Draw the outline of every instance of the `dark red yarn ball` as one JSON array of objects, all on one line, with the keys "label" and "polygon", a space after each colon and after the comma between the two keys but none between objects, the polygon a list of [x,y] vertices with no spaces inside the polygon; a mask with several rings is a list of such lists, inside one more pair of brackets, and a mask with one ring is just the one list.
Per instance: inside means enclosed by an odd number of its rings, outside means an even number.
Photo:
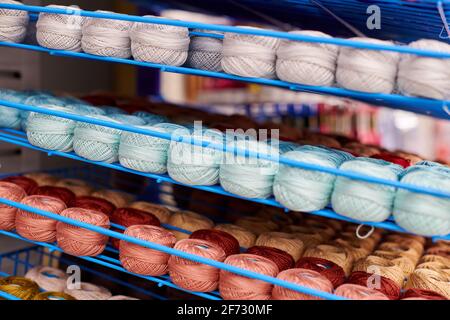
[{"label": "dark red yarn ball", "polygon": [[253,254],[264,257],[274,262],[278,266],[279,272],[289,269],[293,268],[295,262],[291,255],[284,251],[276,248],[264,246],[254,246],[247,249],[246,253]]},{"label": "dark red yarn ball", "polygon": [[402,157],[386,152],[382,152],[371,156],[371,158],[379,159],[387,161],[401,166],[404,168],[411,166],[411,165],[410,161]]},{"label": "dark red yarn ball", "polygon": [[99,211],[108,215],[109,217],[116,209],[115,205],[109,201],[101,198],[89,196],[80,196],[75,199],[74,207],[76,207],[93,210]]},{"label": "dark red yarn ball", "polygon": [[[372,288],[384,294],[391,300],[397,300],[400,298],[401,290],[400,286],[390,279],[382,276],[380,276],[380,288]],[[369,278],[373,277],[373,274],[362,271],[354,271],[350,276],[346,282],[349,283],[361,285],[367,287],[367,285]]]},{"label": "dark red yarn ball", "polygon": [[27,194],[27,195],[31,195],[33,192],[38,186],[37,182],[34,180],[30,178],[22,176],[12,176],[1,179],[1,181],[9,182],[18,185],[24,189]]},{"label": "dark red yarn ball", "polygon": [[436,292],[429,290],[412,288],[404,292],[402,296],[402,299],[409,298],[423,298],[429,300],[448,300],[447,298]]},{"label": "dark red yarn ball", "polygon": [[35,189],[32,194],[35,195],[43,195],[52,197],[57,198],[61,200],[65,203],[67,207],[72,207],[75,201],[76,197],[76,195],[70,190],[66,188],[61,187],[47,186],[42,186]]},{"label": "dark red yarn ball", "polygon": [[345,282],[345,274],[344,270],[340,266],[333,262],[325,259],[313,257],[303,257],[296,262],[295,268],[302,268],[312,270],[317,272],[329,279],[335,288],[336,288]]},{"label": "dark red yarn ball", "polygon": [[240,248],[238,240],[233,236],[225,232],[220,230],[206,229],[202,229],[194,232],[190,235],[189,239],[198,239],[210,241],[220,246],[224,251],[227,256],[240,253]]}]

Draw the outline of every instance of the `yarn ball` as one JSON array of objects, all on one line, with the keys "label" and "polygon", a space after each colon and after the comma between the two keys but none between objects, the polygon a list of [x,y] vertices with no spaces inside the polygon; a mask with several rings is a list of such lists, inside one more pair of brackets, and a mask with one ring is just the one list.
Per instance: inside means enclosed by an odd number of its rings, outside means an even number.
[{"label": "yarn ball", "polygon": [[357,300],[390,300],[384,294],[376,290],[368,288],[364,286],[353,284],[342,284],[335,290],[334,294],[340,296],[344,297],[348,299]]},{"label": "yarn ball", "polygon": [[[363,49],[352,47],[341,47],[337,61],[336,80],[341,87],[352,90],[373,93],[390,93],[395,89],[397,71],[400,55],[398,52],[377,50]],[[357,38],[348,39],[360,42],[383,45],[392,45],[392,42],[368,38]]]},{"label": "yarn ball", "polygon": [[[23,210],[19,209],[16,214],[15,224],[17,233],[26,238],[34,241],[47,242],[54,242],[56,239],[56,232],[57,220],[52,219],[47,217]],[[62,211],[66,209],[65,203],[61,200],[57,198],[43,195],[31,195],[22,199],[21,203],[28,206],[57,214],[61,214]]]},{"label": "yarn ball", "polygon": [[[221,72],[222,68],[221,64],[222,56],[223,40],[218,38],[202,36],[192,36],[189,46],[189,51],[186,63],[187,66],[198,69],[212,71],[217,72]],[[193,32],[201,32],[218,35],[224,34],[219,32],[210,30],[194,29]]]},{"label": "yarn ball", "polygon": [[[398,284],[390,279],[383,276],[377,276],[373,274],[362,271],[354,271],[347,280],[347,283],[359,285],[370,288],[376,290],[380,292],[386,296],[391,300],[398,300],[400,296],[401,290]],[[380,284],[378,288],[377,282]]]},{"label": "yarn ball", "polygon": [[229,234],[223,231],[211,229],[200,229],[202,230],[197,230],[192,233],[189,237],[191,239],[199,239],[204,240],[215,243],[222,248],[227,256],[240,253],[239,243],[236,238]]},{"label": "yarn ball", "polygon": [[29,300],[33,299],[33,297],[39,293],[39,289],[38,285],[34,282],[30,280],[23,277],[11,276],[0,279],[0,291],[4,292],[17,297],[23,300]]},{"label": "yarn ball", "polygon": [[214,227],[214,229],[222,231],[227,233],[231,235],[236,239],[238,240],[239,244],[239,246],[243,248],[247,248],[251,247],[255,244],[256,238],[255,234],[245,228],[232,224],[219,224]]},{"label": "yarn ball", "polygon": [[301,239],[303,243],[305,248],[314,247],[324,242],[324,240],[320,232],[306,226],[288,225],[282,230],[285,232],[292,233],[296,238]]},{"label": "yarn ball", "polygon": [[92,210],[98,211],[103,213],[109,216],[116,210],[116,208],[110,201],[100,198],[89,196],[80,196],[76,198],[73,206],[75,207]]},{"label": "yarn ball", "polygon": [[342,267],[331,261],[325,259],[313,257],[303,257],[297,261],[295,267],[298,268],[307,269],[315,271],[319,273],[328,279],[332,283],[334,288],[336,288],[344,283],[346,275]]},{"label": "yarn ball", "polygon": [[[325,277],[319,273],[315,271],[306,269],[297,268],[283,271],[278,274],[277,279],[287,281],[295,284],[313,289],[324,292],[331,293],[333,292],[333,286],[331,282]],[[315,296],[303,293],[275,285],[272,291],[272,299],[277,300],[323,300]]]},{"label": "yarn ball", "polygon": [[448,300],[448,299],[440,294],[430,290],[420,289],[416,289],[412,288],[405,291],[402,295],[402,300],[404,300],[412,298],[422,298],[428,300]]},{"label": "yarn ball", "polygon": [[27,173],[23,175],[23,176],[33,180],[38,184],[38,186],[54,185],[59,179],[56,177],[52,175],[45,173],[38,172],[34,172],[32,173]]},{"label": "yarn ball", "polygon": [[[20,129],[21,125],[21,117],[20,119],[21,110],[15,108],[11,108],[3,106],[0,109],[0,127],[5,128]],[[6,89],[0,89],[0,99],[5,100],[10,102],[21,103],[26,97],[20,92],[12,90]],[[1,36],[1,25],[0,27],[0,38]]]},{"label": "yarn ball", "polygon": [[[214,227],[214,223],[209,219],[205,217],[194,212],[188,211],[180,211],[176,212],[170,217],[169,222],[170,225],[187,231],[192,232],[202,229],[210,229]],[[173,230],[172,233],[176,236],[177,240],[185,239],[189,237],[189,234],[182,232]]]},{"label": "yarn ball", "polygon": [[0,181],[12,183],[21,187],[26,193],[27,194],[32,194],[32,193],[38,186],[37,182],[34,180],[30,178],[28,178],[24,176],[8,176],[10,177],[2,178]]},{"label": "yarn ball", "polygon": [[319,258],[327,260],[332,262],[341,267],[346,275],[349,275],[353,264],[353,256],[349,253],[347,249],[341,247],[330,245],[325,244],[321,244],[316,247],[309,248],[304,252],[303,256],[304,258],[308,257]]},{"label": "yarn ball", "polygon": [[379,159],[387,161],[401,166],[404,168],[406,168],[410,166],[411,165],[410,161],[400,156],[386,152],[381,152],[383,153],[379,153],[372,155],[371,154],[371,158]]},{"label": "yarn ball", "polygon": [[93,189],[88,183],[82,180],[78,179],[62,179],[55,183],[53,186],[66,188],[72,191],[77,197],[90,195],[92,193]]},{"label": "yarn ball", "polygon": [[[361,221],[369,221],[380,222],[386,220],[391,214],[395,196],[395,188],[390,186],[371,183],[339,176],[335,182],[334,189],[332,194],[331,203],[334,211],[344,216]],[[393,181],[397,181],[399,176],[402,171],[402,167],[379,159],[363,158],[355,158],[357,159],[344,162],[339,169],[355,172],[369,176]]]},{"label": "yarn ball", "polygon": [[[296,83],[317,86],[330,86],[334,84],[334,78],[339,48],[339,46],[322,43],[318,43],[289,40],[282,40],[277,52],[276,73],[281,80]],[[332,37],[319,31],[301,30],[303,31],[292,31],[288,33],[303,35],[326,38]]]},{"label": "yarn ball", "polygon": [[158,218],[161,223],[167,223],[170,219],[172,213],[169,209],[161,205],[151,203],[143,201],[138,201],[130,204],[129,207],[132,208],[141,210],[146,211],[152,214]]},{"label": "yarn ball", "polygon": [[[220,270],[220,278],[219,291],[222,298],[226,300],[270,300],[272,289],[272,284],[264,281],[246,277],[223,270]],[[225,261],[226,264],[243,269],[275,278],[279,271],[277,265],[269,259],[264,257],[252,254],[238,254],[229,256]]]},{"label": "yarn ball", "polygon": [[[44,108],[52,107],[56,108],[60,107],[62,108],[66,105],[62,100],[49,94],[45,93],[38,93],[29,96],[22,102],[23,104],[33,106]],[[20,114],[21,120],[21,127],[23,131],[27,132],[27,127],[28,119],[32,112],[23,110]],[[69,110],[66,109],[58,111],[63,111],[67,112]],[[56,119],[52,119],[56,121]]]},{"label": "yarn ball", "polygon": [[261,234],[278,230],[278,226],[273,222],[269,220],[259,217],[255,217],[247,216],[249,217],[244,217],[240,218],[236,221],[236,225],[238,226],[246,229],[258,236]]},{"label": "yarn ball", "polygon": [[265,246],[277,248],[283,251],[289,253],[293,258],[296,262],[301,256],[304,250],[304,246],[302,240],[296,237],[292,234],[281,232],[267,232],[269,233],[264,233],[259,236],[256,241],[256,246]]},{"label": "yarn ball", "polygon": [[424,269],[420,268],[415,270],[410,276],[407,281],[404,287],[406,289],[412,289],[410,288],[429,290],[450,299],[450,275],[443,272],[428,269]]},{"label": "yarn ball", "polygon": [[109,201],[113,204],[118,208],[128,206],[126,205],[132,201],[133,201],[133,196],[127,193],[115,190],[101,189],[103,190],[98,190],[92,193],[91,196],[101,198]]},{"label": "yarn ball", "polygon": [[334,228],[330,223],[322,222],[320,220],[312,219],[311,220],[308,216],[308,219],[303,219],[302,224],[303,225],[307,227],[311,230],[320,233],[324,241],[328,241],[329,240],[335,236],[336,232]]},{"label": "yarn ball", "polygon": [[116,114],[108,114],[108,118],[109,117],[124,124],[135,126],[142,126],[146,124],[146,121],[143,119],[139,117],[132,115],[130,115],[118,113]]},{"label": "yarn ball", "polygon": [[92,284],[90,283],[83,282],[79,283],[80,287],[71,289],[67,288],[63,291],[73,297],[77,300],[108,300],[112,296],[111,292],[107,289],[103,287]]},{"label": "yarn ball", "polygon": [[284,270],[293,268],[295,262],[291,255],[284,251],[274,247],[262,246],[253,246],[248,248],[246,252],[248,254],[252,254],[260,256],[267,258],[272,261],[276,264],[280,272]]},{"label": "yarn ball", "polygon": [[[7,199],[16,202],[21,202],[21,200],[27,196],[27,195],[24,189],[18,185],[10,182],[0,181],[0,198]],[[9,206],[0,202],[0,230],[12,231],[15,227],[15,222],[16,214],[18,210],[16,207]]]},{"label": "yarn ball", "polygon": [[[56,236],[58,246],[70,255],[79,256],[95,256],[101,254],[107,246],[108,236],[82,228],[67,224],[59,221],[56,226]],[[75,208],[69,208],[61,212],[61,216],[69,218],[93,225],[107,229],[110,227],[110,222],[107,215],[98,211],[73,207]]]},{"label": "yarn ball", "polygon": [[34,190],[32,194],[35,195],[40,195],[52,197],[56,198],[63,201],[66,205],[67,207],[71,207],[72,206],[74,202],[76,197],[74,193],[70,190],[66,188],[61,187],[47,186],[40,186]]},{"label": "yarn ball", "polygon": [[66,283],[68,276],[66,273],[61,270],[52,267],[44,266],[38,266],[29,270],[25,275],[25,277],[37,283],[42,290],[49,291],[62,292],[66,287]]},{"label": "yarn ball", "polygon": [[[144,275],[155,276],[159,276],[167,273],[168,267],[168,262],[170,255],[161,251],[143,247],[120,239],[120,253],[119,251],[120,260],[124,268],[131,272]],[[171,248],[176,244],[176,238],[172,233],[158,226],[146,225],[135,225],[127,228],[124,233],[125,235],[146,241],[166,246]]]},{"label": "yarn ball", "polygon": [[[209,292],[217,289],[219,281],[219,269],[214,267],[189,260],[172,255],[169,260],[168,264],[170,277],[173,283],[184,289],[201,292]],[[213,242],[199,239],[184,239],[179,241],[175,244],[174,249],[217,261],[222,262],[225,260],[226,255],[222,248]]]},{"label": "yarn ball", "polygon": [[169,123],[167,123],[168,119],[167,117],[161,115],[155,114],[145,111],[134,111],[132,115],[140,118],[144,120],[146,124],[147,125],[151,126],[152,125],[160,124],[164,123],[164,124],[169,126],[173,125],[175,128],[177,125]]},{"label": "yarn ball", "polygon": [[[29,16],[27,11],[21,10],[5,9],[1,8],[0,11],[0,41],[15,43],[19,43],[24,40],[27,32],[27,28],[29,21]],[[1,0],[0,2],[5,4],[22,5],[24,4],[18,1],[8,0]]]}]

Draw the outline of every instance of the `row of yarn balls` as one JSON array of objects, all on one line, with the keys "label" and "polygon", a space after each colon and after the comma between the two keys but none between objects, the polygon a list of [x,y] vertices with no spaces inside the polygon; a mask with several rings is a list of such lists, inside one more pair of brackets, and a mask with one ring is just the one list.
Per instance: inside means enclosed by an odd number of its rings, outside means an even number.
[{"label": "row of yarn balls", "polygon": [[[429,236],[444,236],[450,233],[450,200],[381,184],[370,183],[322,172],[307,170],[273,161],[246,157],[176,141],[111,128],[38,113],[21,112],[16,109],[3,107],[1,113],[15,113],[10,122],[21,123],[31,144],[45,149],[66,152],[74,151],[78,155],[89,160],[110,163],[119,161],[122,166],[142,172],[161,174],[167,172],[172,179],[187,185],[214,185],[218,183],[228,192],[247,198],[267,198],[274,195],[276,200],[288,209],[309,212],[323,209],[330,205],[339,214],[356,220],[374,222],[384,221],[393,216],[397,224],[413,233]],[[281,154],[287,159],[328,168],[346,170],[367,176],[450,192],[450,167],[436,162],[420,161],[411,166],[411,162],[397,155],[388,153],[372,153],[371,157],[355,157],[349,152],[319,145],[313,146],[275,140],[261,141],[233,136],[211,129],[198,130],[192,127],[169,123],[166,117],[139,110],[132,115],[120,114],[116,108],[101,108],[88,105],[75,98],[62,98],[40,93],[31,93],[3,90],[2,98],[57,110],[89,116],[112,111],[109,115],[100,114],[92,117],[112,122],[133,125],[176,137],[185,136],[212,143],[268,154],[277,157]]]},{"label": "row of yarn balls", "polygon": [[[174,66],[180,66],[186,63],[190,67],[213,71],[220,71],[239,76],[271,79],[275,78],[294,83],[316,86],[330,86],[335,85],[352,90],[373,93],[391,93],[397,90],[408,95],[439,99],[447,99],[450,91],[450,60],[389,51],[374,50],[316,42],[297,41],[247,34],[225,33],[203,30],[193,30],[213,33],[216,37],[194,36],[190,38],[189,29],[185,27],[110,19],[104,19],[62,14],[40,13],[37,25],[36,37],[39,44],[45,48],[78,52],[82,51],[95,55],[119,58],[128,58],[132,56],[135,60]],[[0,40],[5,41],[20,42],[24,39],[28,22],[28,13],[24,11],[1,9],[0,14]],[[436,51],[434,52],[450,54],[450,44],[436,40],[422,39],[409,43],[408,48]],[[318,31],[301,30],[289,32],[293,34],[318,37],[329,40],[333,37]],[[392,41],[358,37],[349,40],[378,45],[394,45]],[[50,5],[49,8],[73,10],[73,7]],[[12,0],[1,0],[2,3],[19,3]],[[225,36],[223,40],[217,37],[218,33]]]},{"label": "row of yarn balls", "polygon": [[[130,198],[116,191],[103,191],[92,192],[88,184],[72,179],[53,182],[71,188],[80,195],[74,202],[75,207],[66,210],[61,191],[54,189],[45,196],[31,196],[21,199],[23,203],[109,229],[110,220],[127,228],[125,234],[143,240],[174,248],[186,252],[278,278],[325,292],[332,292],[354,299],[397,299],[401,298],[444,299],[450,296],[448,281],[450,262],[447,257],[450,249],[448,242],[440,242],[425,249],[425,238],[403,234],[383,234],[378,230],[364,240],[355,236],[355,226],[337,221],[312,217],[303,217],[297,225],[275,224],[275,220],[259,217],[244,217],[237,220],[235,224],[223,224],[215,226],[211,220],[196,213],[183,211],[172,213],[164,207],[145,202],[135,202],[127,207],[117,209],[107,198],[119,205],[126,205]],[[193,291],[209,292],[218,288],[224,299],[316,299],[311,296],[238,275],[127,242],[114,239],[112,243],[119,251],[120,260],[125,269],[137,274],[158,276],[169,273],[173,282],[182,288]],[[19,210],[16,214],[16,231],[23,236],[34,241],[52,242],[56,239],[59,246],[68,254],[98,256],[105,248],[109,237]],[[13,182],[25,186],[28,179],[34,178],[43,183],[49,183],[49,177],[42,174],[32,174],[28,177],[11,177],[0,183],[3,188],[2,196],[6,197],[5,188],[13,189]],[[379,287],[364,288],[370,285],[374,270],[379,279]],[[168,230],[160,227],[160,221],[166,221]],[[170,226],[186,230],[187,232],[172,231]],[[2,212],[16,209],[4,206]],[[29,221],[24,221],[23,216],[28,216]],[[91,196],[85,195],[90,190]],[[282,226],[282,231],[276,231]]]}]

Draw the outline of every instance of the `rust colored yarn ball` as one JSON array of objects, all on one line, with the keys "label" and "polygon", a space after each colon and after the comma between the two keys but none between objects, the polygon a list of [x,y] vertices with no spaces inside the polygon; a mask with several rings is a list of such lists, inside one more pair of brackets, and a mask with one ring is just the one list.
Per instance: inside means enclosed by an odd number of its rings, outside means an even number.
[{"label": "rust colored yarn ball", "polygon": [[[362,271],[354,271],[350,276],[347,281],[347,283],[355,284],[371,288],[376,290],[382,293],[387,296],[391,300],[398,300],[400,296],[401,289],[397,283],[390,279],[379,275],[377,276],[373,274]],[[379,279],[379,287],[377,286],[376,279]]]},{"label": "rust colored yarn ball", "polygon": [[344,297],[348,299],[357,300],[389,300],[389,298],[382,293],[376,290],[368,288],[364,286],[353,284],[343,284],[337,288],[333,294]]},{"label": "rust colored yarn ball", "polygon": [[38,185],[36,181],[30,178],[28,178],[24,176],[12,176],[1,179],[1,181],[8,182],[15,184],[23,188],[27,195],[28,195],[32,194],[34,190],[38,187]]},{"label": "rust colored yarn ball", "polygon": [[407,168],[412,165],[411,164],[410,160],[394,154],[386,152],[382,152],[371,156],[371,158],[379,159],[387,161],[392,163],[397,164],[403,167],[403,168]]},{"label": "rust colored yarn ball", "polygon": [[35,173],[29,173],[22,175],[33,180],[40,186],[51,185],[53,185],[59,181],[60,180],[56,177],[52,175],[45,173],[37,172],[33,172]]},{"label": "rust colored yarn ball", "polygon": [[[238,275],[221,269],[220,274],[220,279],[219,290],[223,299],[228,300],[266,300],[270,299],[273,285],[264,281],[263,281]],[[272,277],[275,277],[279,271],[277,266],[274,262],[267,258],[252,254],[236,254],[228,257],[225,261],[225,263],[236,267],[265,275]]]},{"label": "rust colored yarn ball", "polygon": [[421,289],[412,288],[405,291],[402,296],[402,300],[406,299],[415,298],[420,298],[428,300],[447,300],[447,298],[440,294],[431,290]]},{"label": "rust colored yarn ball", "polygon": [[294,260],[291,255],[284,251],[276,248],[263,246],[253,246],[246,251],[247,254],[252,254],[260,256],[267,258],[272,261],[276,264],[280,272],[290,268],[294,267]]},{"label": "rust colored yarn ball", "polygon": [[227,256],[240,253],[240,248],[239,243],[236,238],[229,234],[225,232],[219,230],[209,229],[202,229],[193,232],[189,238],[192,239],[200,239],[209,241],[215,243],[221,247],[224,251]]},{"label": "rust colored yarn ball", "polygon": [[[92,231],[61,222],[57,222],[56,231],[57,244],[67,253],[76,256],[95,256],[103,252],[108,241],[108,236]],[[69,218],[104,228],[109,229],[110,223],[108,216],[102,212],[80,208],[70,208],[61,212],[61,216]]]},{"label": "rust colored yarn ball", "polygon": [[297,261],[295,267],[300,268],[312,270],[317,272],[326,277],[332,283],[334,288],[336,288],[345,282],[345,274],[344,270],[340,266],[333,262],[325,259],[313,257],[303,257]]},{"label": "rust colored yarn ball", "polygon": [[[219,269],[211,266],[182,258],[172,255],[169,260],[168,264],[169,268],[169,272],[172,282],[182,288],[193,291],[202,292],[209,292],[217,289],[219,282]],[[198,239],[184,239],[177,242],[174,247],[175,249],[213,260],[221,262],[225,260],[225,253],[221,247],[214,243],[209,241]]]},{"label": "rust colored yarn ball", "polygon": [[33,195],[41,195],[53,197],[61,200],[65,203],[67,207],[69,207],[73,206],[76,197],[74,193],[70,190],[66,188],[61,187],[47,186],[42,186],[37,188],[33,191]]},{"label": "rust colored yarn ball", "polygon": [[93,210],[99,211],[108,215],[109,217],[116,209],[116,207],[110,201],[100,198],[89,196],[81,196],[76,198],[73,206],[75,207]]},{"label": "rust colored yarn ball", "polygon": [[[295,284],[313,289],[324,292],[331,293],[333,292],[333,286],[331,282],[325,277],[319,273],[313,270],[298,268],[282,271],[277,277],[278,279],[290,282]],[[322,298],[292,290],[280,286],[274,285],[272,292],[272,299],[279,300],[322,300]]]},{"label": "rust colored yarn ball", "polygon": [[[20,202],[25,196],[26,198],[26,193],[24,189],[18,185],[10,182],[0,181],[0,197],[16,202]],[[9,231],[15,229],[15,222],[16,214],[18,210],[16,207],[9,206],[5,204],[0,203],[0,230],[4,230]]]},{"label": "rust colored yarn ball", "polygon": [[[120,239],[120,260],[124,268],[131,272],[144,275],[153,276],[159,276],[167,273],[168,267],[168,262],[170,255],[164,252],[137,245]],[[134,225],[126,229],[124,234],[139,239],[166,246],[172,248],[176,242],[175,236],[170,232],[158,226],[144,225]]]},{"label": "rust colored yarn ball", "polygon": [[[25,238],[35,241],[48,242],[54,242],[56,239],[56,230],[57,220],[56,220],[30,212],[23,210],[18,210],[16,216],[15,224],[16,224],[16,232]],[[57,214],[59,214],[67,208],[63,201],[57,198],[39,195],[31,195],[33,196],[28,196],[22,199],[21,203],[32,207]]]},{"label": "rust colored yarn ball", "polygon": [[68,188],[66,189],[68,189],[72,191],[77,197],[90,195],[93,192],[93,188],[86,182],[82,180],[78,179],[63,179],[59,181],[53,186]]},{"label": "rust colored yarn ball", "polygon": [[103,190],[98,190],[92,193],[91,196],[92,196],[104,199],[109,201],[114,204],[117,208],[126,207],[129,203],[133,201],[133,196],[127,193],[120,191],[105,189],[101,189]]}]

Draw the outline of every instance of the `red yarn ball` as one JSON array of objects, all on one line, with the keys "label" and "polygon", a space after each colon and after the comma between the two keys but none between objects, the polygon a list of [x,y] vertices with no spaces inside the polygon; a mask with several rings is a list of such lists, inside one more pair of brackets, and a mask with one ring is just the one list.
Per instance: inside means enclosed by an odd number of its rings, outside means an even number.
[{"label": "red yarn ball", "polygon": [[[395,282],[388,278],[379,275],[380,279],[380,288],[372,288],[384,294],[391,300],[398,300],[400,296],[401,292],[401,288]],[[347,281],[347,283],[358,284],[367,287],[368,282],[372,282],[369,278],[373,277],[373,274],[362,271],[354,271],[350,276]]]},{"label": "red yarn ball", "polygon": [[247,249],[246,253],[261,256],[266,258],[270,260],[276,264],[280,272],[294,267],[295,262],[291,255],[284,251],[277,248],[270,247],[264,246],[254,246]]},{"label": "red yarn ball", "polygon": [[75,201],[76,197],[74,193],[70,190],[66,188],[61,187],[47,186],[42,186],[37,188],[33,191],[33,195],[43,195],[53,197],[61,200],[65,203],[67,207],[72,207]]},{"label": "red yarn ball", "polygon": [[202,229],[194,232],[190,235],[189,239],[197,239],[206,240],[214,243],[220,246],[224,251],[227,256],[240,253],[240,248],[238,240],[230,234],[223,231],[210,229]]},{"label": "red yarn ball", "polygon": [[90,196],[81,196],[76,198],[73,206],[76,207],[93,210],[99,211],[108,215],[109,217],[116,209],[115,205],[109,201],[101,198]]},{"label": "red yarn ball", "polygon": [[336,288],[345,282],[345,274],[344,270],[340,266],[333,262],[325,259],[313,257],[304,257],[298,260],[295,267],[298,268],[309,269],[318,272],[322,275],[329,279],[335,288]]},{"label": "red yarn ball", "polygon": [[411,166],[411,164],[410,160],[404,158],[387,152],[383,152],[371,156],[371,158],[379,159],[387,161],[401,166],[404,168]]},{"label": "red yarn ball", "polygon": [[27,194],[28,195],[32,194],[34,190],[38,187],[38,183],[34,180],[33,179],[22,176],[12,176],[1,179],[1,181],[9,182],[17,185],[23,188]]},{"label": "red yarn ball", "polygon": [[404,292],[402,296],[402,299],[411,298],[421,298],[429,300],[447,300],[447,298],[436,292],[430,290],[422,289],[411,288]]}]

